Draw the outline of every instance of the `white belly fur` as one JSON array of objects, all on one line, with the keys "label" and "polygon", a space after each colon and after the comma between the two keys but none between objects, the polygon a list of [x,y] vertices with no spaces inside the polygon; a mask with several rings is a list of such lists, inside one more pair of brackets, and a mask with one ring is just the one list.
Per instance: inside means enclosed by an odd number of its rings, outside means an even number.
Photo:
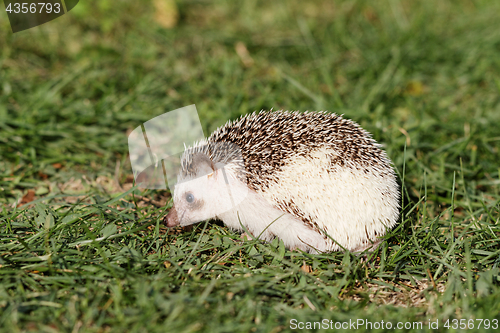
[{"label": "white belly fur", "polygon": [[[372,242],[378,243],[377,236],[383,235],[396,224],[398,216],[398,188],[393,176],[383,177],[372,168],[369,173],[354,168],[331,166],[329,156],[334,152],[324,149],[312,153],[312,158],[299,157],[288,161],[283,169],[275,175],[277,182],[265,190],[258,193],[250,191],[248,197],[234,209],[218,216],[225,224],[234,229],[242,231],[240,222],[255,236],[268,241],[276,236],[283,240],[286,246],[292,249],[296,248],[311,252],[337,251],[341,249],[336,242],[351,251],[359,251],[372,246]],[[310,228],[298,218],[274,207],[280,202],[291,202],[331,237],[335,242],[321,233]]]},{"label": "white belly fur", "polygon": [[268,201],[254,191],[250,191],[246,199],[234,209],[218,215],[218,218],[222,220],[226,225],[235,230],[244,231],[243,225],[254,236],[267,241],[271,241],[275,236],[284,241],[285,246],[291,249],[300,249],[304,251],[316,252],[307,245],[308,244],[321,251],[325,251],[324,244],[324,236],[307,227],[299,218],[273,207]]}]

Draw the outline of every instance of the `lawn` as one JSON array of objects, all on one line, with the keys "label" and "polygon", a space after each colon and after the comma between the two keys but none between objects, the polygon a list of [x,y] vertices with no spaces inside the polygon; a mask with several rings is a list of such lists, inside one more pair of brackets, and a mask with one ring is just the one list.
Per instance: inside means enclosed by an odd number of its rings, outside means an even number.
[{"label": "lawn", "polygon": [[[0,332],[279,332],[302,328],[308,331],[341,326],[350,331],[439,331],[496,332],[500,321],[500,2],[483,0],[429,1],[408,0],[356,1],[180,1],[82,0],[70,13],[39,27],[12,34],[6,12],[0,7]],[[403,194],[400,221],[376,252],[357,255],[351,253],[309,254],[285,249],[282,242],[245,241],[218,221],[203,222],[189,228],[166,229],[161,220],[172,205],[168,191],[142,190],[134,186],[127,145],[127,133],[151,118],[189,104],[196,104],[206,135],[229,120],[258,109],[327,110],[356,121],[383,144],[396,169]]]}]

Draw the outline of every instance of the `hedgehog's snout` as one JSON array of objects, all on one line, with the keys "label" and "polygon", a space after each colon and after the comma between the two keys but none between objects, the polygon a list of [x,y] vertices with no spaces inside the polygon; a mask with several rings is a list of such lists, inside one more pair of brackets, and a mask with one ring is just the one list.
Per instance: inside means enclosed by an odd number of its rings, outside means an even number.
[{"label": "hedgehog's snout", "polygon": [[180,225],[176,209],[174,205],[169,212],[164,218],[163,221],[166,225],[168,227],[174,227]]}]

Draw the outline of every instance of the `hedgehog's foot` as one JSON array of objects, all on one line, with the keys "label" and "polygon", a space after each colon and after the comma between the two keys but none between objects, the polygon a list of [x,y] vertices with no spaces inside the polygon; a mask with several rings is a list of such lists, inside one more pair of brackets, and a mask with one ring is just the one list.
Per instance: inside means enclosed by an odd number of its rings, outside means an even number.
[{"label": "hedgehog's foot", "polygon": [[298,252],[300,253],[301,252],[307,252],[307,247],[305,246],[292,246],[294,247],[289,247],[290,252],[291,251]]},{"label": "hedgehog's foot", "polygon": [[376,250],[384,240],[385,239],[378,239],[376,240],[372,243],[370,242],[362,244],[357,247],[356,248],[351,250],[351,252],[359,254],[364,251],[368,249],[369,249],[369,252],[372,252]]},{"label": "hedgehog's foot", "polygon": [[253,235],[252,235],[249,233],[243,232],[240,236],[241,240],[244,241],[249,241],[254,239]]}]

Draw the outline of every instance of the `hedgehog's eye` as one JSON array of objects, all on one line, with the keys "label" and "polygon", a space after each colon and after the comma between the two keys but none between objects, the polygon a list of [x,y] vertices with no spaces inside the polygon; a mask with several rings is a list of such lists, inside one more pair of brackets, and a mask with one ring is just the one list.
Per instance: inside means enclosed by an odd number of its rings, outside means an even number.
[{"label": "hedgehog's eye", "polygon": [[188,203],[190,203],[194,202],[194,195],[191,193],[187,193],[189,194],[186,194],[185,198]]}]

